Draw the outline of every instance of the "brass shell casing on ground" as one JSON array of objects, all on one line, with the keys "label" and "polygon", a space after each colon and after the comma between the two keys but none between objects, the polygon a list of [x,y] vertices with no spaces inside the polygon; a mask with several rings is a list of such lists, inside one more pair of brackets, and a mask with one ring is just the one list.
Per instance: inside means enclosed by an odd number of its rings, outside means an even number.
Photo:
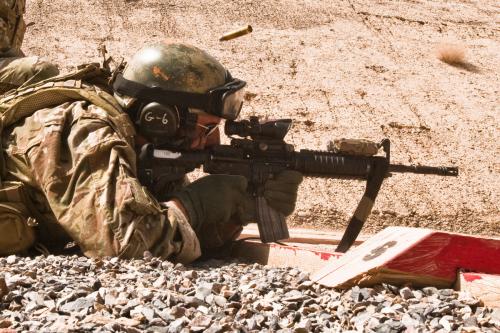
[{"label": "brass shell casing on ground", "polygon": [[220,41],[226,41],[243,36],[244,35],[251,33],[253,30],[250,24],[246,26],[225,34],[220,37],[219,40]]}]

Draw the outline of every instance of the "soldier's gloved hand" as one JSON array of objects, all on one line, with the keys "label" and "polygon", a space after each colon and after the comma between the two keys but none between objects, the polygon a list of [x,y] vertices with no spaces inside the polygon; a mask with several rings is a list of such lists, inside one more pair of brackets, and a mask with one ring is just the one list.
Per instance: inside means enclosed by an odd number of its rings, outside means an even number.
[{"label": "soldier's gloved hand", "polygon": [[[284,170],[276,175],[273,179],[270,179],[265,182],[263,192],[263,196],[266,200],[268,205],[286,216],[290,215],[294,211],[297,198],[298,187],[304,178],[300,172],[289,170]],[[246,195],[244,205],[242,205],[243,209],[236,217],[239,218],[241,224],[245,224],[249,222],[257,222],[258,218],[257,214],[256,199],[249,194]]]},{"label": "soldier's gloved hand", "polygon": [[290,215],[294,211],[297,198],[297,194],[298,188],[303,179],[302,173],[290,170],[285,170],[276,175],[274,179],[267,180],[264,186],[264,197],[267,201],[269,206],[282,213],[286,216]]},{"label": "soldier's gloved hand", "polygon": [[195,232],[197,233],[208,225],[212,225],[223,224],[229,222],[232,216],[239,215],[245,210],[248,183],[245,177],[232,175],[210,175],[201,178],[188,185],[181,190],[173,194],[172,197],[177,199],[182,205],[187,213],[189,221]]}]

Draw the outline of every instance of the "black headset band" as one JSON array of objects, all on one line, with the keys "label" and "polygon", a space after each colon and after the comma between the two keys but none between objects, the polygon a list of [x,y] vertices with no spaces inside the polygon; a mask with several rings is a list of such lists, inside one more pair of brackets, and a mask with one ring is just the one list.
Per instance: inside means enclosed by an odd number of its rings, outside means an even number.
[{"label": "black headset band", "polygon": [[175,105],[179,107],[193,108],[205,110],[209,110],[211,107],[211,100],[210,95],[204,94],[165,90],[159,87],[149,87],[133,81],[125,79],[120,72],[113,83],[113,87],[114,91],[124,95],[146,101],[156,102],[169,105]]}]

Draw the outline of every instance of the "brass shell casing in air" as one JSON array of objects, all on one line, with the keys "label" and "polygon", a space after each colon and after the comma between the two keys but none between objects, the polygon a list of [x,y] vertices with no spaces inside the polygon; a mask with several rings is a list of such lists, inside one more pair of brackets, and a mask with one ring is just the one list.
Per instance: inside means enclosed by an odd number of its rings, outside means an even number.
[{"label": "brass shell casing in air", "polygon": [[253,30],[250,24],[245,27],[243,27],[225,34],[220,37],[219,40],[220,41],[226,41],[251,33]]}]

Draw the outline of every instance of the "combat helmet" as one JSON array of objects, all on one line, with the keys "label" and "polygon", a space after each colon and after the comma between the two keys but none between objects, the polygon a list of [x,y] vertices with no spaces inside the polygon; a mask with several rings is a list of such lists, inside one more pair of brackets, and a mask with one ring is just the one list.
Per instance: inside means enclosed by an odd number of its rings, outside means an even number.
[{"label": "combat helmet", "polygon": [[237,117],[241,109],[243,101],[243,89],[246,83],[241,80],[233,78],[220,62],[201,49],[191,45],[175,42],[164,42],[145,47],[137,52],[122,72],[117,75],[113,84],[113,88],[122,106],[128,108],[132,103],[141,105],[133,117],[138,127],[148,137],[154,141],[159,137],[164,138],[174,136],[180,126],[187,119],[187,115],[195,110],[199,110],[223,118],[232,120]]},{"label": "combat helmet", "polygon": [[10,50],[20,54],[20,50],[26,28],[26,26],[23,17],[25,10],[25,0],[0,0],[0,53],[2,53]]}]

